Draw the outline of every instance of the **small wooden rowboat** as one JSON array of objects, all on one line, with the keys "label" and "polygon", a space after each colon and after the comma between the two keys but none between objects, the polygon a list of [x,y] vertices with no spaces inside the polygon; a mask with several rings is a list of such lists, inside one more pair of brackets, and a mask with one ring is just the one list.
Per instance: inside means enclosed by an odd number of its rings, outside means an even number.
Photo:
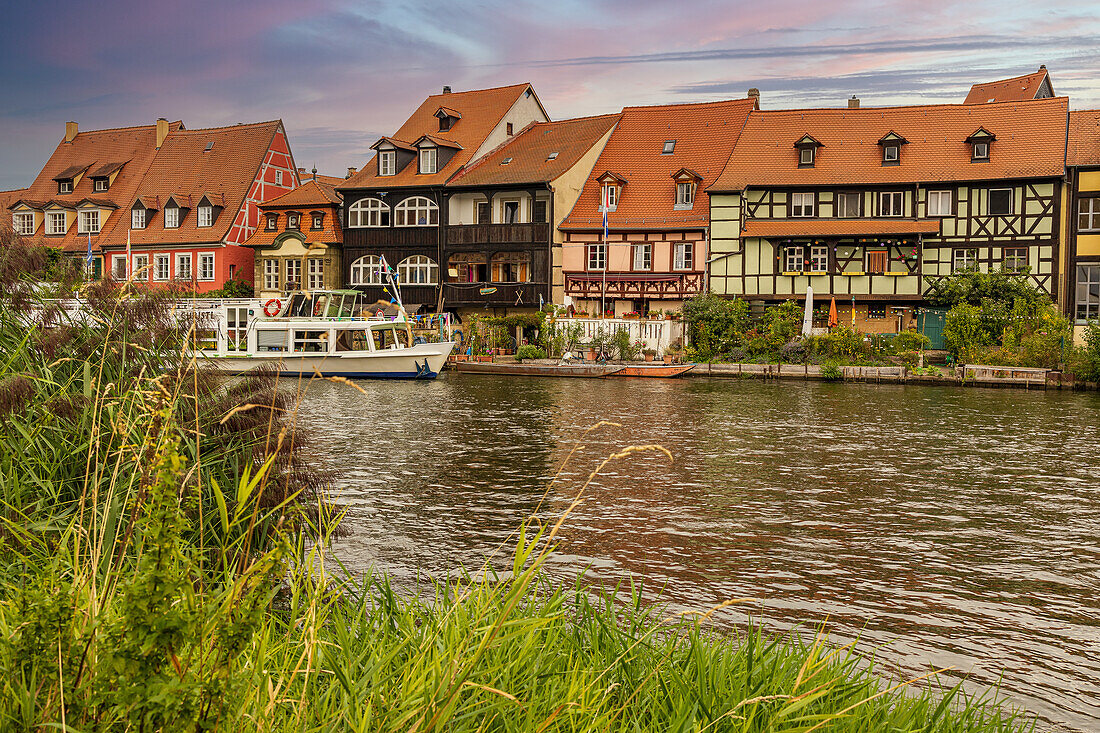
[{"label": "small wooden rowboat", "polygon": [[451,364],[456,371],[464,373],[493,374],[499,375],[596,378],[613,377],[662,378],[676,377],[694,368],[695,364],[677,365],[656,364],[636,365],[596,364],[571,364],[521,363],[495,363],[461,361]]},{"label": "small wooden rowboat", "polygon": [[661,364],[625,365],[620,369],[609,374],[606,376],[613,377],[652,378],[675,378],[691,370],[696,366],[693,362],[689,364]]}]

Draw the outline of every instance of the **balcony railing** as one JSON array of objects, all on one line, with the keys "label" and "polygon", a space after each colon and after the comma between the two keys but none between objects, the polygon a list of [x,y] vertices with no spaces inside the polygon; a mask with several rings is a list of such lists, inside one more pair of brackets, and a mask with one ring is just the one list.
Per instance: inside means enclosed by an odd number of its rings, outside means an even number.
[{"label": "balcony railing", "polygon": [[444,283],[444,307],[453,306],[478,306],[485,305],[503,307],[522,307],[539,308],[539,295],[546,299],[548,288],[546,283],[531,282],[525,283],[490,283]]},{"label": "balcony railing", "polygon": [[549,242],[549,223],[522,223],[520,224],[480,224],[448,226],[446,233],[446,244],[451,245],[506,244],[541,244]]}]

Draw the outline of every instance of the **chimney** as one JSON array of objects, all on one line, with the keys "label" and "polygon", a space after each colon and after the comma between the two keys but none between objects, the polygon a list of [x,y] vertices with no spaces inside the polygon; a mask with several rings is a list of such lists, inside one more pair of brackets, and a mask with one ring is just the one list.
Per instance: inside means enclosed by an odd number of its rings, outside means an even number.
[{"label": "chimney", "polygon": [[156,125],[156,148],[159,149],[162,145],[169,131],[169,124],[166,118],[157,118]]},{"label": "chimney", "polygon": [[1039,68],[1039,71],[1046,71],[1046,67],[1045,64],[1041,64]]},{"label": "chimney", "polygon": [[858,97],[852,94],[852,97],[847,100],[849,110],[850,109],[860,109],[860,101]]},{"label": "chimney", "polygon": [[449,85],[445,85],[442,89],[442,93],[445,94],[450,94],[451,92],[451,88]]},{"label": "chimney", "polygon": [[747,98],[754,100],[754,109],[760,110],[760,92],[758,88],[750,88],[747,93]]},{"label": "chimney", "polygon": [[65,142],[71,143],[78,134],[78,124],[74,121],[70,121],[66,123],[65,134]]},{"label": "chimney", "polygon": [[347,170],[347,174],[345,178],[349,179],[354,175],[355,175],[357,171],[357,167],[348,167]]}]

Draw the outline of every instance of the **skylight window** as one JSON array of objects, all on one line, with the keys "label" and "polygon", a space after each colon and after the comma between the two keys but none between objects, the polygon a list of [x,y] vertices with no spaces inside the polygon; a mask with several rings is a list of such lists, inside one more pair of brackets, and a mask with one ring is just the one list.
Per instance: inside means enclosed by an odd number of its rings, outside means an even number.
[{"label": "skylight window", "polygon": [[208,152],[211,151],[214,145],[214,141],[209,141],[206,146],[204,152]]},{"label": "skylight window", "polygon": [[553,160],[557,158],[559,153],[556,151],[552,152],[550,152],[547,157],[547,160]]},{"label": "skylight window", "polygon": [[512,157],[509,157],[502,160],[501,165],[506,165],[512,162]]},{"label": "skylight window", "polygon": [[675,148],[676,140],[666,140],[663,147],[662,154],[668,155],[673,153]]}]

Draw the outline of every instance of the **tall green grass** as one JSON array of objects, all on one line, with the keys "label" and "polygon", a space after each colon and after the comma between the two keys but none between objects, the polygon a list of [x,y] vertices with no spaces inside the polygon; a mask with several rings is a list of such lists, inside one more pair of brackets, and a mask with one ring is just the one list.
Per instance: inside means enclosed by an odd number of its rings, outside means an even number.
[{"label": "tall green grass", "polygon": [[[0,730],[134,731],[225,730],[290,731],[1020,731],[1032,726],[987,696],[968,698],[958,686],[940,689],[936,678],[888,682],[849,647],[833,647],[824,636],[772,635],[757,627],[722,634],[709,628],[709,613],[668,616],[633,587],[610,595],[551,582],[543,570],[564,521],[527,524],[518,529],[510,571],[498,574],[487,567],[452,580],[432,582],[421,594],[399,594],[384,576],[355,578],[343,568],[329,568],[324,550],[334,527],[318,497],[325,477],[312,469],[293,426],[294,403],[270,374],[226,385],[167,357],[180,345],[177,332],[159,320],[164,309],[123,287],[94,294],[95,323],[41,327],[9,296],[0,305],[0,670]],[[0,279],[23,272],[0,252]],[[658,446],[640,446],[608,457],[616,461]],[[5,292],[20,293],[21,274]]]}]

